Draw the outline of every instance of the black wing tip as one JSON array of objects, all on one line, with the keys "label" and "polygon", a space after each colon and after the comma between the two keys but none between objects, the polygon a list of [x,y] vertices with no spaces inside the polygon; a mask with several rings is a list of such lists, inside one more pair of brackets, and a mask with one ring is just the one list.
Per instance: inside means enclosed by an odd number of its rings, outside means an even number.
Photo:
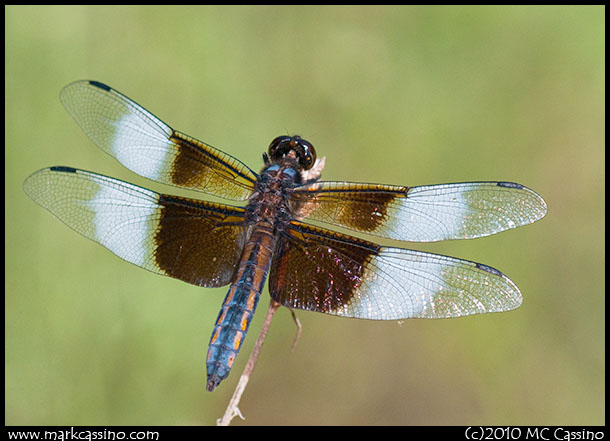
[{"label": "black wing tip", "polygon": [[89,84],[95,87],[97,87],[106,91],[110,91],[112,88],[109,86],[103,83],[93,80],[88,80]]},{"label": "black wing tip", "polygon": [[483,264],[479,263],[475,263],[477,268],[490,273],[497,276],[502,277],[506,277],[503,273],[496,269],[490,266]]},{"label": "black wing tip", "polygon": [[73,168],[74,167],[62,166],[51,166],[53,167],[49,167],[49,170],[55,172],[77,173],[77,169]]},{"label": "black wing tip", "polygon": [[522,185],[517,183],[512,182],[500,181],[502,182],[497,182],[497,186],[502,187],[508,188],[512,188],[522,190],[526,188]]},{"label": "black wing tip", "polygon": [[64,166],[53,166],[44,168],[30,174],[25,180],[22,187],[26,194],[30,195],[34,199],[31,195],[31,185],[35,183],[42,175],[49,172],[58,173],[73,173],[75,174],[79,172],[79,170],[72,167]]},{"label": "black wing tip", "polygon": [[537,217],[529,223],[536,221],[543,218],[546,214],[548,209],[546,202],[538,193],[531,189],[523,185],[517,183],[504,181],[496,182],[496,186],[500,187],[519,190],[526,191],[530,193],[538,199],[539,209],[539,213]]}]

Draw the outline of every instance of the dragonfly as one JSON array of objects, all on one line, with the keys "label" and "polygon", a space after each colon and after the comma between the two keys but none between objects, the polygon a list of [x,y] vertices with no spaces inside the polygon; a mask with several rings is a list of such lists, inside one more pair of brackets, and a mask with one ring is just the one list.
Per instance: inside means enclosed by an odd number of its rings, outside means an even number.
[{"label": "dragonfly", "polygon": [[228,376],[246,336],[267,278],[270,298],[284,307],[346,317],[377,320],[401,320],[409,318],[446,318],[513,310],[523,302],[519,289],[506,275],[491,266],[452,257],[381,244],[331,229],[340,227],[369,237],[411,242],[426,242],[483,237],[538,221],[548,210],[543,198],[524,185],[504,181],[452,183],[436,185],[406,186],[320,180],[323,163],[312,144],[298,135],[282,135],[273,139],[263,156],[263,167],[258,173],[231,155],[176,130],[118,91],[98,81],[84,80],[68,84],[60,93],[60,101],[91,141],[130,170],[153,181],[236,201],[235,206],[160,193],[113,178],[68,166],[53,166],[35,172],[24,181],[24,192],[76,232],[100,244],[124,260],[152,272],[202,287],[230,286],[213,328],[206,360],[207,374],[206,389],[212,391]]}]

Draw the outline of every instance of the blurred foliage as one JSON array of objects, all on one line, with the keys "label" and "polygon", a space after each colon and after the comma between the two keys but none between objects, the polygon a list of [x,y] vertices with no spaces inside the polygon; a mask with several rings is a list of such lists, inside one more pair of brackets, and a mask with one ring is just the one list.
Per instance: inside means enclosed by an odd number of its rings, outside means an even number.
[{"label": "blurred foliage", "polygon": [[195,7],[89,7],[5,6],[5,424],[212,424],[221,416],[253,344],[268,302],[266,293],[231,376],[213,393],[206,393],[204,360],[213,323],[226,290],[201,289],[142,271],[74,233],[27,198],[20,187],[28,174],[48,165],[68,165],[91,170],[170,193],[178,192],[136,177],[92,144],[63,110],[57,96],[63,85],[78,79],[96,79],[117,88],[178,129],[215,145],[257,169],[269,141],[278,134],[297,133],[309,139],[327,160],[324,178],[412,185],[475,180],[511,180],[534,188],[548,203],[549,215],[537,224],[484,239],[407,246],[482,262],[501,269],[520,286],[525,302],[518,311],[451,320],[410,320],[401,324],[342,319],[300,312],[305,332],[294,354],[289,351],[295,329],[287,309],[279,311],[240,407],[247,421],[234,424],[366,424],[573,425],[605,423],[605,328],[604,12],[604,7],[410,7],[265,6]]}]

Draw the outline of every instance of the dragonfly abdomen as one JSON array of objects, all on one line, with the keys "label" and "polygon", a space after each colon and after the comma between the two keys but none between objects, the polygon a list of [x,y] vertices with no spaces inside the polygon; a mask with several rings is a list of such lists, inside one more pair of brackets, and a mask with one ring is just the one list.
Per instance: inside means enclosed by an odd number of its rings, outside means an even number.
[{"label": "dragonfly abdomen", "polygon": [[229,373],[240,349],[254,315],[270,266],[273,249],[275,242],[275,237],[263,228],[254,230],[244,249],[234,280],[230,287],[218,316],[210,342],[206,363],[208,378],[206,389],[211,392]]}]

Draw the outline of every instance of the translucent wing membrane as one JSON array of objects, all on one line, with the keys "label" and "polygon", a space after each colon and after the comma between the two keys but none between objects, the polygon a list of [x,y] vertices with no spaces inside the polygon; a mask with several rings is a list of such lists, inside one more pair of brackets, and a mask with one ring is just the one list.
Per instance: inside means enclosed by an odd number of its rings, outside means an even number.
[{"label": "translucent wing membrane", "polygon": [[103,150],[115,158],[127,168],[142,176],[160,182],[199,191],[232,200],[245,200],[251,194],[257,174],[237,159],[219,150],[176,131],[141,106],[105,84],[93,81],[77,81],[66,86],[60,93],[60,99],[67,110],[89,138]]}]

